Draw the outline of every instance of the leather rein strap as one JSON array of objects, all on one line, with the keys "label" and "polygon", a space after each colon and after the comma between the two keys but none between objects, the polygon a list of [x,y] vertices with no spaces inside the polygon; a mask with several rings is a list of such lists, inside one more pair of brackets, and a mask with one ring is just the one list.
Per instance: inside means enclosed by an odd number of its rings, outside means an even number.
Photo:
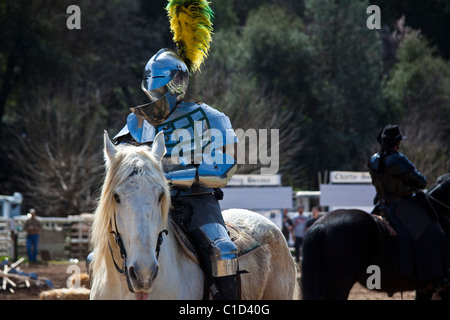
[{"label": "leather rein strap", "polygon": [[[135,293],[134,292],[129,276],[128,270],[126,262],[127,256],[123,241],[117,227],[116,216],[114,214],[114,224],[115,230],[109,232],[114,235],[116,244],[119,246],[120,254],[123,261],[122,268],[119,267],[114,258],[113,251],[108,240],[108,244],[112,259],[115,267],[118,272],[126,277],[126,280],[128,288],[131,293]],[[159,260],[159,255],[162,243],[163,243],[163,234],[168,234],[168,231],[165,229],[159,233],[156,248],[156,256]]]},{"label": "leather rein strap", "polygon": [[442,206],[447,209],[450,210],[450,206],[435,198],[430,195],[427,195],[428,198],[429,196],[429,198]]}]

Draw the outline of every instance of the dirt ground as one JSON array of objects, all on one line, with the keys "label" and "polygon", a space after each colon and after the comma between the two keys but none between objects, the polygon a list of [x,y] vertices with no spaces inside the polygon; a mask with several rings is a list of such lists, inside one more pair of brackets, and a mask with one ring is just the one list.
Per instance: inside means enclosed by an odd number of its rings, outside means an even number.
[{"label": "dirt ground", "polygon": [[[31,265],[22,265],[21,270],[28,273],[30,272],[34,272],[38,275],[39,279],[43,279],[47,278],[51,280],[55,288],[67,288],[67,279],[72,273],[68,268],[73,265],[77,265],[82,273],[86,272],[86,269],[84,261],[83,262],[73,263],[61,263],[63,262]],[[414,300],[414,292],[404,292],[402,297],[401,293],[397,293],[392,297],[388,297],[386,293],[376,292],[365,288],[359,284],[355,284],[349,296],[349,300]],[[45,285],[39,286],[32,284],[29,289],[24,286],[19,286],[14,289],[15,293],[11,293],[0,289],[0,300],[38,300],[40,292],[49,289]]]},{"label": "dirt ground", "polygon": [[[55,289],[67,288],[67,279],[72,275],[73,271],[72,270],[74,265],[78,266],[81,273],[86,273],[85,261],[76,263],[62,262],[57,262],[37,264],[24,264],[20,265],[20,270],[28,273],[33,272],[37,274],[39,280],[49,279],[53,284]],[[0,281],[0,300],[38,300],[41,291],[49,290],[50,288],[44,284],[39,286],[31,282],[29,289],[22,282],[17,282],[17,287],[13,289],[15,293],[12,293],[7,290],[5,291],[1,289],[1,285],[2,281]]]},{"label": "dirt ground", "polygon": [[350,291],[349,300],[414,300],[415,296],[415,291],[408,291],[401,293],[395,293],[391,298],[385,293],[373,291],[368,289],[364,287],[357,282],[353,287],[351,293]]}]

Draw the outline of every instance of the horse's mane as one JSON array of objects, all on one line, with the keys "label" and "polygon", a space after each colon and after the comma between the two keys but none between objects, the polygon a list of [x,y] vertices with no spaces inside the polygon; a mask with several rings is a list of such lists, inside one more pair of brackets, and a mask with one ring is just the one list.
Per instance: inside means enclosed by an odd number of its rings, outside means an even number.
[{"label": "horse's mane", "polygon": [[159,161],[157,161],[147,146],[136,146],[125,144],[116,147],[117,152],[112,160],[107,157],[105,162],[106,172],[100,196],[94,217],[91,231],[90,248],[94,253],[93,259],[90,265],[91,272],[94,277],[104,275],[108,272],[114,270],[108,244],[110,243],[116,261],[120,261],[119,247],[115,245],[113,235],[111,234],[112,228],[111,224],[116,212],[116,202],[114,199],[115,190],[132,174],[139,174],[143,176],[142,181],[147,181],[158,185],[163,191],[163,197],[161,201],[162,224],[161,228],[166,228],[170,203],[170,195],[169,186]]}]

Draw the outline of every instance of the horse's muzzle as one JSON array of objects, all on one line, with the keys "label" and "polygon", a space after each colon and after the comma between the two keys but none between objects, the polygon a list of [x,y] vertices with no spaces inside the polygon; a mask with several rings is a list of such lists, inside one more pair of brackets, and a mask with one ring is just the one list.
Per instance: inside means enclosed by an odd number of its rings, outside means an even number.
[{"label": "horse's muzzle", "polygon": [[136,263],[132,263],[128,268],[129,278],[135,292],[149,292],[158,274],[159,268],[159,264],[157,263],[149,267],[141,267]]}]

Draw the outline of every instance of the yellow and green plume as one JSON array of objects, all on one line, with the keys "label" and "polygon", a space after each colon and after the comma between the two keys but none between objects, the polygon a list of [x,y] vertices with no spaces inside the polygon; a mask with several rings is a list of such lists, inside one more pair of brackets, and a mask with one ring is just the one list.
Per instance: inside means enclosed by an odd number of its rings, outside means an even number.
[{"label": "yellow and green plume", "polygon": [[177,46],[179,55],[186,64],[191,74],[200,69],[200,66],[208,56],[213,28],[212,25],[212,19],[214,14],[210,6],[210,2],[206,0],[169,0],[166,8],[170,23],[170,28],[173,35],[173,39]]}]

